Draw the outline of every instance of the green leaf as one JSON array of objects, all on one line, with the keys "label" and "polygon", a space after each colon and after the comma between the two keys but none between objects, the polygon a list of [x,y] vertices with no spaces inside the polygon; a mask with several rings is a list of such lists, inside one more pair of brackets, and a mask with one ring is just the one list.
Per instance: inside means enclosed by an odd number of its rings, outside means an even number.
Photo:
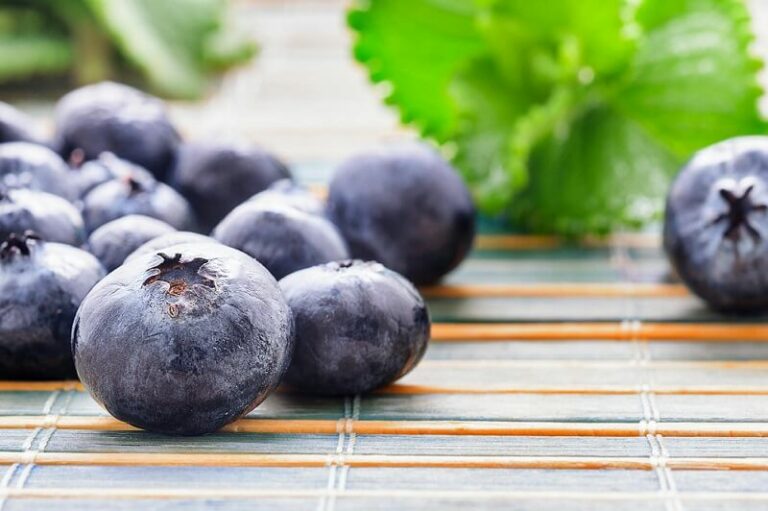
[{"label": "green leaf", "polygon": [[541,54],[548,51],[554,58],[559,53],[555,71],[561,78],[569,73],[577,73],[587,67],[592,72],[605,72],[614,71],[624,65],[633,47],[635,33],[625,21],[626,0],[551,0],[543,1],[519,0],[485,0],[490,6],[483,16],[490,47],[496,61],[502,64],[511,56],[518,58],[519,51],[515,47],[525,40],[524,46]]},{"label": "green leaf", "polygon": [[535,230],[577,235],[587,232],[602,233],[612,230],[617,226],[639,226],[658,217],[661,211],[661,202],[657,199],[665,193],[670,169],[676,169],[681,162],[666,147],[655,140],[639,125],[619,112],[600,106],[585,112],[564,132],[554,132],[536,148],[530,161],[531,177],[529,185],[513,204],[514,217]]},{"label": "green leaf", "polygon": [[[403,0],[371,0],[360,9],[353,26],[358,32],[358,57],[368,65],[375,80],[390,82],[393,92],[388,98],[404,111],[404,120],[420,127],[426,136],[438,134],[467,180],[483,212],[508,211],[516,221],[538,230],[579,234],[639,225],[659,216],[665,188],[682,161],[699,148],[729,137],[768,131],[758,111],[757,61],[748,54],[752,36],[747,12],[741,0],[549,0],[543,3],[526,0],[477,0],[476,6],[445,22],[429,13],[445,3],[432,0]],[[447,35],[459,25],[474,43],[455,47]],[[428,48],[426,54],[438,56],[443,45],[447,52],[433,64],[418,48]],[[416,12],[418,23],[408,20],[410,12]],[[473,30],[481,35],[478,43]]]},{"label": "green leaf", "polygon": [[748,13],[740,0],[645,0],[637,16],[646,35],[634,58],[624,87],[615,96],[616,105],[627,115],[633,118],[658,140],[679,157],[686,157],[699,148],[735,135],[766,132],[766,125],[756,108],[762,92],[757,82],[757,73],[762,64],[748,53],[752,38]]},{"label": "green leaf", "polygon": [[220,19],[226,5],[223,0],[202,0],[168,1],[146,0],[85,0],[98,20],[109,32],[124,55],[145,74],[156,88],[168,95],[193,98],[201,96],[207,85],[207,69],[213,66],[249,58],[252,52],[247,50],[248,45],[244,42],[244,46],[216,40],[219,30],[226,30]]},{"label": "green leaf", "polygon": [[391,88],[386,100],[400,109],[403,122],[416,124],[425,135],[443,139],[450,134],[456,123],[455,108],[447,91],[454,74],[466,59],[483,50],[483,42],[475,26],[475,9],[473,0],[358,0],[349,12],[348,21],[358,34],[354,49],[357,59],[366,64],[373,82],[386,82]]},{"label": "green leaf", "polygon": [[457,106],[457,122],[452,144],[455,148],[454,163],[460,168],[476,199],[482,202],[487,212],[499,212],[508,204],[514,192],[513,182],[525,181],[525,176],[516,175],[507,168],[506,149],[517,119],[523,115],[531,100],[521,87],[514,91],[509,88],[491,58],[477,58],[459,74],[451,84],[450,93]]},{"label": "green leaf", "polygon": [[0,80],[17,80],[42,75],[66,73],[73,61],[72,50],[69,40],[52,27],[47,19],[31,9],[10,7],[0,9]]}]

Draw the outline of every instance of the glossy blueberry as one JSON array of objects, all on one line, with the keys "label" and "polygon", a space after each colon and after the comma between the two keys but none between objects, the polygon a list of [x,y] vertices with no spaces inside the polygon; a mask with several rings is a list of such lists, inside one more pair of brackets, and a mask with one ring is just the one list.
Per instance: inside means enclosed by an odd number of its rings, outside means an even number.
[{"label": "glossy blueberry", "polygon": [[286,375],[287,383],[302,391],[321,394],[348,395],[368,392],[399,379],[415,367],[425,352],[430,334],[430,323],[428,311],[422,298],[413,286],[401,276],[374,262],[349,261],[316,266],[292,274],[280,281],[280,286],[294,315],[296,330],[296,343],[292,363]]},{"label": "glossy blueberry", "polygon": [[328,217],[336,224],[347,243],[353,257],[368,260],[376,260],[417,284],[433,284],[460,263],[470,250],[475,234],[475,209],[468,190],[455,171],[436,153],[425,146],[409,145],[387,150],[362,154],[350,158],[338,168],[330,185],[328,203]]},{"label": "glossy blueberry", "polygon": [[84,196],[82,208],[86,229],[90,232],[110,221],[132,214],[144,215],[161,220],[180,230],[188,230],[193,228],[195,223],[191,208],[185,199],[169,186],[154,179],[137,174],[116,178],[97,186]]},{"label": "glossy blueberry", "polygon": [[98,258],[107,271],[111,271],[120,266],[133,251],[145,243],[160,236],[176,232],[174,228],[162,221],[142,215],[129,215],[106,223],[95,230],[88,238],[87,249]]},{"label": "glossy blueberry", "polygon": [[25,189],[12,189],[4,190],[0,188],[0,239],[4,240],[12,233],[19,235],[31,230],[47,241],[62,243],[70,245],[79,246],[85,241],[85,231],[82,217],[78,209],[66,200],[58,196],[40,191]]},{"label": "glossy blueberry", "polygon": [[23,142],[40,143],[40,139],[34,127],[34,122],[25,114],[14,107],[4,102],[0,102],[0,143],[13,142]]},{"label": "glossy blueberry", "polygon": [[292,207],[306,212],[311,214],[320,215],[324,213],[324,205],[318,198],[307,189],[297,184],[289,179],[282,179],[272,184],[269,188],[252,196],[249,201],[264,204],[274,204]]},{"label": "glossy blueberry", "polygon": [[343,241],[335,227],[325,218],[314,215],[286,206],[246,202],[231,212],[214,230],[212,236],[219,242],[247,253],[262,264],[278,279],[298,270],[319,264],[348,258],[348,253]]},{"label": "glossy blueberry", "polygon": [[97,159],[85,162],[81,162],[70,170],[69,177],[73,183],[79,198],[83,198],[89,192],[99,185],[115,179],[137,176],[139,181],[145,182],[153,179],[152,174],[142,167],[117,157],[111,153],[102,153]]},{"label": "glossy blueberry", "polygon": [[218,244],[184,244],[170,247],[163,253],[148,254],[133,259],[110,274],[87,295],[79,310],[73,330],[72,346],[78,375],[91,395],[115,417],[138,427],[162,433],[192,435],[215,431],[254,408],[276,387],[289,362],[293,346],[293,323],[291,313],[274,279],[261,265],[243,253]]},{"label": "glossy blueberry", "polygon": [[85,251],[66,245],[41,241],[32,236],[17,236],[13,234],[0,247],[0,348],[0,379],[59,379],[73,377],[75,373],[70,348],[70,335],[76,310],[87,293],[106,274],[98,261]]},{"label": "glossy blueberry", "polygon": [[768,310],[768,137],[753,136],[730,139],[699,151],[682,169],[673,183],[667,198],[664,228],[664,246],[670,262],[685,284],[713,308],[724,311],[744,312]]},{"label": "glossy blueberry", "polygon": [[269,153],[255,146],[223,143],[189,143],[182,146],[173,177],[174,186],[188,199],[198,218],[203,231],[208,232],[232,210],[253,195],[265,189],[275,181],[290,177],[290,173],[286,166]]},{"label": "glossy blueberry", "polygon": [[61,196],[70,200],[75,198],[75,191],[68,178],[69,166],[54,152],[45,146],[24,142],[11,142],[0,144],[0,184],[7,188],[26,188],[44,191]]},{"label": "glossy blueberry", "polygon": [[219,244],[219,242],[208,236],[188,231],[175,231],[170,233],[158,236],[142,244],[126,257],[126,261],[131,260],[132,258],[151,253],[163,252],[167,247],[182,244],[209,243]]},{"label": "glossy blueberry", "polygon": [[80,156],[86,160],[96,159],[102,152],[109,152],[144,167],[160,179],[166,178],[174,163],[179,143],[179,136],[168,118],[162,101],[131,87],[110,81],[82,87],[67,94],[58,102],[55,113],[56,143],[59,152],[67,161],[76,151],[81,151]]}]

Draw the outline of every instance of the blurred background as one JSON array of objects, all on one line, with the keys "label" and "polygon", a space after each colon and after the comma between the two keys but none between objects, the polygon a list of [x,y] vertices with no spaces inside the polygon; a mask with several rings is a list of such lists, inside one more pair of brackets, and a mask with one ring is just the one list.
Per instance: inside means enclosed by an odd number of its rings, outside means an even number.
[{"label": "blurred background", "polygon": [[[401,124],[397,110],[389,107],[382,101],[391,89],[387,84],[372,84],[367,69],[352,57],[355,35],[347,25],[347,11],[352,3],[346,0],[232,0],[223,16],[227,27],[194,56],[198,65],[214,71],[232,66],[227,72],[218,74],[201,89],[184,90],[189,81],[180,69],[175,81],[160,84],[178,92],[177,96],[192,96],[203,90],[201,99],[170,99],[170,107],[173,118],[187,139],[201,139],[214,136],[255,142],[273,151],[295,167],[304,181],[324,180],[329,166],[354,152],[387,142],[418,137],[418,131]],[[141,9],[110,12],[103,0],[77,0],[94,9],[106,24],[113,23],[118,33],[109,34],[119,40],[128,36],[145,42],[147,31],[170,35],[170,42],[181,48],[191,45],[178,33],[205,23],[188,15],[167,30],[157,19],[175,19],[173,14],[184,6],[182,0],[118,2],[112,5],[135,5]],[[50,123],[51,110],[57,97],[67,89],[54,80],[34,79],[6,82],[0,89],[1,98],[31,113],[43,125]],[[768,59],[768,0],[747,0],[755,39],[752,50],[763,59]],[[530,223],[530,229],[581,233],[605,228],[600,222],[576,224],[573,229],[560,218],[549,219],[540,224]],[[9,0],[9,5],[36,8],[57,3],[44,0]],[[167,58],[146,64],[145,75],[175,61]],[[215,0],[190,0],[193,5],[208,6],[219,3]],[[768,113],[768,98],[763,94],[760,107],[765,117]],[[768,74],[763,70],[759,75],[764,88],[768,85]],[[493,201],[479,191],[482,206]],[[90,47],[87,33],[78,44]],[[643,203],[635,197],[616,199],[639,202],[636,211]],[[88,76],[89,71],[78,68],[75,74]],[[499,213],[492,206],[485,209],[493,214]],[[614,215],[607,206],[604,217]],[[544,199],[537,199],[545,210]]]},{"label": "blurred background", "polygon": [[[222,75],[206,96],[199,100],[170,100],[171,113],[183,134],[190,138],[202,138],[215,134],[255,141],[271,149],[291,163],[335,161],[362,147],[369,147],[382,141],[406,138],[415,134],[399,126],[397,114],[382,104],[380,91],[372,87],[363,68],[353,60],[351,52],[351,35],[346,25],[345,10],[350,3],[344,0],[231,0],[229,21],[256,43],[258,50],[252,59]],[[69,88],[51,80],[34,79],[3,84],[0,98],[30,113],[44,126],[48,125],[55,102]]]}]

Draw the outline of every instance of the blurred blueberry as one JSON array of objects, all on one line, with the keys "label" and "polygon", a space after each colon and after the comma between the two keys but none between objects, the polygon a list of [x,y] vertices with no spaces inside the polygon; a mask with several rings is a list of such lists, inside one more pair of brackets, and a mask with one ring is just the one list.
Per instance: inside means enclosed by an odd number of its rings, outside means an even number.
[{"label": "blurred blueberry", "polygon": [[326,219],[291,207],[273,204],[265,204],[249,201],[236,208],[214,229],[212,236],[219,242],[247,253],[262,264],[278,279],[298,270],[319,264],[348,258],[348,253],[343,240],[334,226]]},{"label": "blurred blueberry", "polygon": [[34,231],[43,240],[79,246],[85,241],[85,230],[82,216],[76,207],[61,197],[41,191],[25,189],[12,189],[4,190],[0,187],[0,239],[5,239],[12,233],[21,235],[28,231]]},{"label": "blurred blueberry", "polygon": [[87,252],[71,246],[41,241],[32,236],[19,236],[12,234],[0,247],[0,346],[0,378],[45,379],[71,378],[75,375],[70,346],[70,335],[75,314],[81,301],[92,287],[104,276],[104,270],[99,262]]},{"label": "blurred blueberry", "polygon": [[664,231],[664,246],[669,259],[676,272],[689,288],[715,309],[735,312],[768,311],[768,137],[751,136],[731,139],[700,150],[681,170],[672,185],[667,198]]},{"label": "blurred blueberry", "polygon": [[226,143],[187,143],[182,146],[173,177],[173,184],[187,199],[193,207],[203,231],[208,232],[231,211],[253,195],[264,190],[275,181],[291,177],[288,168],[271,154],[256,146],[250,145]]},{"label": "blurred blueberry", "polygon": [[98,258],[107,271],[111,271],[121,265],[132,252],[143,244],[162,235],[176,232],[174,228],[162,221],[142,215],[129,215],[106,223],[92,232],[88,239],[87,246],[88,251]]},{"label": "blurred blueberry", "polygon": [[350,158],[339,167],[330,184],[328,202],[328,215],[340,230],[353,257],[368,260],[376,260],[417,284],[433,284],[458,265],[470,250],[475,234],[475,210],[470,194],[455,170],[434,151],[422,145],[407,145],[375,152],[364,153]]},{"label": "blurred blueberry", "polygon": [[121,158],[128,160],[147,169],[159,179],[165,179],[172,168],[175,160],[180,138],[167,116],[165,105],[161,100],[128,86],[111,82],[102,82],[79,88],[63,96],[57,104],[55,116],[57,150],[67,160],[79,150],[82,159],[89,160],[96,159],[102,152],[110,152]]}]

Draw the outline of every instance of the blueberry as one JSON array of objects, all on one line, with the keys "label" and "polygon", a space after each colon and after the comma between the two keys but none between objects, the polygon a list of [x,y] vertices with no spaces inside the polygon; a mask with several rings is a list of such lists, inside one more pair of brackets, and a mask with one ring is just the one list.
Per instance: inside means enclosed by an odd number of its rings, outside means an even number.
[{"label": "blueberry", "polygon": [[272,184],[269,188],[252,196],[248,201],[257,202],[263,204],[274,204],[292,207],[306,212],[311,214],[320,215],[324,214],[324,205],[317,197],[308,190],[289,179],[282,179]]},{"label": "blueberry", "polygon": [[70,199],[75,199],[75,192],[68,179],[69,170],[66,163],[54,152],[45,146],[24,142],[12,142],[0,144],[0,184],[8,188],[26,188],[44,191]]},{"label": "blueberry", "polygon": [[41,140],[35,131],[34,126],[34,122],[28,116],[12,106],[4,102],[0,102],[0,143],[13,142],[22,142],[41,143]]},{"label": "blueberry", "polygon": [[255,146],[220,143],[190,143],[182,146],[173,176],[173,184],[190,202],[199,220],[202,230],[208,232],[232,210],[253,195],[263,190],[277,180],[290,177],[290,173],[286,166],[269,153]]},{"label": "blueberry", "polygon": [[199,243],[212,243],[217,244],[218,242],[211,237],[196,233],[187,231],[176,231],[156,237],[142,244],[127,256],[126,261],[131,260],[132,258],[151,253],[156,253],[164,250],[170,246],[182,244]]},{"label": "blueberry", "polygon": [[161,220],[180,230],[189,230],[194,228],[195,224],[191,208],[185,199],[169,186],[144,175],[132,173],[131,175],[113,179],[95,187],[83,199],[83,213],[86,229],[90,232],[110,221],[131,214],[144,215]]},{"label": "blueberry", "polygon": [[85,160],[95,159],[103,152],[109,152],[144,167],[160,179],[164,179],[173,166],[179,143],[179,135],[167,117],[165,106],[162,101],[131,87],[111,82],[104,82],[77,89],[65,95],[57,104],[55,115],[57,150],[67,160],[78,150]]},{"label": "blueberry", "polygon": [[0,239],[5,239],[12,233],[20,235],[28,231],[34,231],[44,240],[78,246],[85,242],[85,231],[82,216],[75,206],[59,196],[40,191],[24,189],[13,189],[5,190],[0,189]]},{"label": "blueberry", "polygon": [[768,137],[753,136],[730,139],[699,151],[681,170],[672,185],[667,198],[664,228],[664,246],[670,262],[686,285],[713,308],[724,311],[743,312],[768,310]]},{"label": "blueberry", "polygon": [[348,258],[348,253],[343,241],[335,227],[325,218],[310,214],[290,207],[273,204],[262,204],[255,202],[246,202],[235,209],[216,227],[212,235],[217,241],[249,254],[261,263],[278,279],[298,270],[323,263]]},{"label": "blueberry", "polygon": [[470,250],[475,234],[475,210],[469,192],[455,171],[435,152],[425,146],[409,145],[384,151],[361,154],[350,158],[337,169],[330,185],[328,203],[328,217],[336,224],[347,243],[353,257],[378,261],[417,284],[433,284],[458,265]]},{"label": "blueberry", "polygon": [[102,153],[97,159],[85,162],[79,162],[80,164],[73,167],[68,175],[74,184],[78,197],[82,198],[93,189],[99,185],[117,178],[126,178],[132,176],[137,176],[140,181],[151,181],[153,178],[152,174],[142,167],[117,157],[111,153]]},{"label": "blueberry", "polygon": [[0,348],[0,378],[47,379],[57,379],[73,377],[75,373],[70,348],[70,334],[77,308],[90,289],[104,276],[104,270],[98,261],[85,251],[63,244],[43,242],[31,235],[19,236],[12,234],[0,247]]},{"label": "blueberry", "polygon": [[142,215],[129,215],[106,223],[94,231],[88,239],[87,250],[96,256],[107,270],[111,271],[121,265],[132,252],[143,244],[160,236],[176,232],[174,228],[162,221]]},{"label": "blueberry", "polygon": [[274,279],[261,265],[241,252],[216,244],[187,244],[168,247],[165,253],[148,254],[131,260],[110,274],[89,293],[79,309],[73,330],[72,346],[78,375],[91,395],[115,417],[140,428],[168,434],[196,435],[214,431],[251,410],[276,387],[289,362],[293,346],[293,323],[291,313]]},{"label": "blueberry", "polygon": [[280,286],[293,313],[296,327],[296,344],[292,362],[286,375],[286,381],[295,388],[312,393],[336,395],[348,395],[368,392],[399,379],[415,367],[425,352],[430,334],[430,323],[428,311],[421,296],[407,280],[378,263],[354,261],[321,265],[299,271],[281,280]]}]

